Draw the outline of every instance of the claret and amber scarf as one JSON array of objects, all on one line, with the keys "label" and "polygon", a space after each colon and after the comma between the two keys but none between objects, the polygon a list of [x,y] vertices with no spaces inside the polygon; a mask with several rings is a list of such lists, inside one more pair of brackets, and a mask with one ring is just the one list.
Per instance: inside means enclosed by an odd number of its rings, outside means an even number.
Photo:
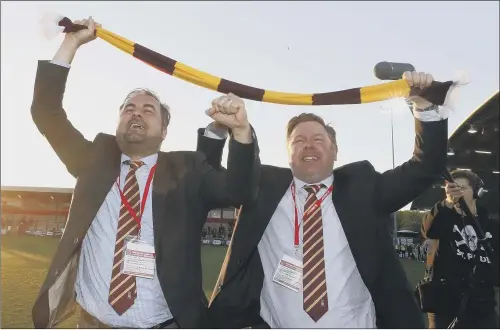
[{"label": "claret and amber scarf", "polygon": [[[304,94],[280,92],[257,88],[238,83],[209,74],[198,70],[122,37],[101,27],[96,29],[96,36],[128,54],[165,73],[199,86],[223,93],[232,93],[243,98],[256,101],[292,105],[334,105],[359,104],[383,101],[396,98],[406,98],[417,94],[435,105],[448,106],[451,100],[450,96],[454,88],[464,83],[458,81],[434,82],[427,89],[411,88],[403,79],[375,85],[355,88],[345,90],[311,94]],[[52,31],[66,33],[75,32],[87,28],[86,26],[75,24],[67,17],[55,15],[47,16],[43,18],[45,26],[52,24]]]}]

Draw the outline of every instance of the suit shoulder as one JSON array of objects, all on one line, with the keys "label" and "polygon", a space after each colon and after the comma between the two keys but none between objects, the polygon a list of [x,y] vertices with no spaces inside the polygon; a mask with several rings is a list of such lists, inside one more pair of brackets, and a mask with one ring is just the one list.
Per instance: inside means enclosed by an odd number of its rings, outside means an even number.
[{"label": "suit shoulder", "polygon": [[93,141],[94,143],[113,142],[111,141],[116,142],[116,138],[114,135],[103,133],[102,132],[97,134]]},{"label": "suit shoulder", "polygon": [[115,151],[119,151],[121,154],[121,151],[119,147],[115,136],[101,132],[97,134],[92,142],[96,149],[97,150],[106,154],[112,150]]},{"label": "suit shoulder", "polygon": [[195,157],[195,155],[204,155],[200,152],[194,151],[169,151],[164,153],[166,154],[173,157]]},{"label": "suit shoulder", "polygon": [[375,169],[373,165],[367,160],[363,160],[347,164],[342,166],[335,169],[333,173],[334,173],[335,180],[346,180],[353,183],[354,182],[359,183],[363,182],[364,184],[373,183],[376,181],[379,174]]},{"label": "suit shoulder", "polygon": [[366,160],[361,160],[363,161],[359,161],[347,164],[337,168],[334,172],[344,173],[357,172],[362,171],[368,173],[372,172],[373,173],[377,173],[374,167],[370,162]]},{"label": "suit shoulder", "polygon": [[262,164],[261,167],[262,170],[268,172],[275,172],[286,171],[290,171],[290,169],[288,168],[281,167],[270,165]]},{"label": "suit shoulder", "polygon": [[194,151],[172,151],[164,153],[170,161],[172,163],[176,165],[181,165],[191,167],[198,167],[202,164],[206,163],[206,156],[202,152]]}]

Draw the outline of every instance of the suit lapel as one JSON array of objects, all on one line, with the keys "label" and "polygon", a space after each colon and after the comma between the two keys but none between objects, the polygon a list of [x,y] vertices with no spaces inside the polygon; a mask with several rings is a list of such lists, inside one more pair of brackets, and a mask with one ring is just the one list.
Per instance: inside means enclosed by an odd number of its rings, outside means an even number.
[{"label": "suit lapel", "polygon": [[[165,199],[168,192],[172,187],[174,183],[172,177],[174,169],[173,165],[170,160],[168,153],[163,152],[159,152],[158,156],[157,165],[152,187],[152,195],[153,217],[153,223],[155,227],[160,223],[160,218],[162,221],[166,218],[164,216],[165,206]],[[155,235],[155,239],[159,239],[156,234],[160,232],[159,230],[154,230]]]},{"label": "suit lapel", "polygon": [[94,157],[93,167],[89,170],[87,174],[78,179],[74,191],[73,200],[70,211],[70,218],[77,218],[72,221],[76,227],[77,237],[83,238],[104,201],[120,172],[120,168],[121,152],[117,144],[115,136],[105,135],[99,135],[94,142],[96,146],[96,151]]},{"label": "suit lapel", "polygon": [[353,204],[352,199],[353,195],[348,193],[348,186],[349,182],[347,174],[341,168],[333,171],[334,175],[334,188],[332,193],[332,197],[333,203],[343,229],[347,238],[349,245],[356,243],[351,240],[353,231],[355,230],[355,222],[349,220],[352,216],[349,206]]},{"label": "suit lapel", "polygon": [[350,249],[361,276],[367,286],[374,280],[376,274],[374,265],[376,264],[376,253],[371,254],[366,251],[367,246],[376,249],[376,243],[373,239],[376,235],[372,232],[376,230],[375,221],[379,220],[375,215],[368,213],[363,209],[363,205],[358,205],[361,203],[359,193],[353,185],[350,170],[346,167],[342,167],[334,171],[334,189],[332,195],[333,203],[347,240]]},{"label": "suit lapel", "polygon": [[261,177],[261,181],[256,211],[250,210],[246,212],[244,207],[238,220],[237,227],[233,240],[235,245],[231,247],[233,252],[227,273],[226,282],[235,274],[239,267],[243,266],[252,253],[257,247],[276,209],[291,183],[293,178],[291,171],[289,169],[266,166],[262,168]]}]

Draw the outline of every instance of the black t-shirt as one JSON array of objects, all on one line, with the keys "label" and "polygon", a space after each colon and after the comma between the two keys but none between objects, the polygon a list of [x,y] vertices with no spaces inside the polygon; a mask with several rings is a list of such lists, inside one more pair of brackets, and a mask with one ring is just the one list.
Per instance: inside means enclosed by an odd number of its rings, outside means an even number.
[{"label": "black t-shirt", "polygon": [[[451,209],[445,206],[443,202],[439,202],[425,217],[422,225],[423,233],[428,239],[439,239],[438,248],[434,256],[433,269],[433,278],[445,278],[456,286],[456,290],[462,290],[471,274],[473,267],[477,264],[475,279],[476,287],[472,295],[487,304],[488,308],[496,306],[493,287],[499,285],[499,256],[498,249],[499,227],[498,222],[488,218],[487,213],[484,209],[478,209],[478,220],[487,239],[494,251],[493,256],[489,258],[478,240],[477,228],[473,219],[460,215],[455,209]],[[477,253],[480,260],[475,260]]]}]

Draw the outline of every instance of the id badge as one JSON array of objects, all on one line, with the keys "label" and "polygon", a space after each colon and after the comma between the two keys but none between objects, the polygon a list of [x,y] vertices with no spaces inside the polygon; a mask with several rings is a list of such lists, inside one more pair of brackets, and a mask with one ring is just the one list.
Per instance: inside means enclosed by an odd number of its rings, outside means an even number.
[{"label": "id badge", "polygon": [[154,246],[138,239],[134,237],[125,239],[125,247],[123,251],[123,261],[121,267],[121,273],[123,274],[151,279],[153,279],[155,274],[155,253]]},{"label": "id badge", "polygon": [[293,291],[298,293],[302,286],[302,281],[303,269],[302,262],[285,254],[284,254],[278,265],[273,277],[274,282],[283,286]]}]

